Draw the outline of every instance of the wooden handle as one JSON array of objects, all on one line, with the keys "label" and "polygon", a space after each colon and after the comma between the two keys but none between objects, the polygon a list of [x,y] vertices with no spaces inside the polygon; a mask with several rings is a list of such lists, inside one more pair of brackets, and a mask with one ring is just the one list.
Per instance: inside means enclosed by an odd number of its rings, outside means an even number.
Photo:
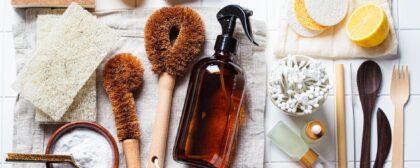
[{"label": "wooden handle", "polygon": [[123,141],[123,146],[125,157],[126,163],[126,167],[129,168],[140,168],[140,149],[139,140],[135,139],[128,139]]},{"label": "wooden handle", "polygon": [[71,155],[62,155],[44,154],[32,154],[14,153],[8,153],[6,159],[6,161],[19,161],[38,162],[48,162],[52,163],[67,162],[71,163],[75,161]]},{"label": "wooden handle", "polygon": [[157,158],[160,168],[164,168],[164,164],[166,152],[167,140],[169,128],[170,114],[171,109],[173,92],[175,84],[176,78],[175,76],[172,76],[167,73],[162,73],[159,80],[159,93],[156,113],[155,118],[154,126],[152,134],[152,142],[151,147],[150,154],[148,158],[148,168],[155,168],[153,161]]},{"label": "wooden handle", "polygon": [[20,161],[29,162],[48,163],[61,163],[65,162],[69,163],[75,167],[76,168],[80,168],[80,166],[76,164],[75,160],[74,159],[71,155],[65,155],[45,154],[32,154],[14,153],[8,153],[6,159],[6,161]]},{"label": "wooden handle", "polygon": [[346,131],[345,110],[345,103],[344,82],[344,68],[343,64],[338,64],[335,66],[336,88],[336,118],[337,134],[337,138],[338,160],[338,168],[346,168],[347,166],[347,160],[346,139]]},{"label": "wooden handle", "polygon": [[371,121],[370,123],[371,118],[370,118],[366,115],[364,115],[365,120],[364,118],[363,127],[362,144],[361,151],[360,168],[370,168],[370,164],[371,142]]},{"label": "wooden handle", "polygon": [[392,168],[403,168],[404,166],[404,118],[403,105],[396,105],[395,109],[394,118],[394,128],[393,132],[392,149]]}]

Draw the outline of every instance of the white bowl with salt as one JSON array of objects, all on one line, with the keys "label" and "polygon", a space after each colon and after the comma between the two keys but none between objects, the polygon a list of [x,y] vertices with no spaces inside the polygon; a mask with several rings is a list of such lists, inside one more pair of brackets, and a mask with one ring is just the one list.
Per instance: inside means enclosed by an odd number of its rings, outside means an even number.
[{"label": "white bowl with salt", "polygon": [[274,105],[287,114],[294,116],[301,116],[311,114],[316,111],[325,101],[328,95],[328,93],[332,88],[329,82],[329,78],[325,67],[321,61],[302,55],[288,55],[288,56],[280,60],[271,73],[268,82],[268,93]]}]

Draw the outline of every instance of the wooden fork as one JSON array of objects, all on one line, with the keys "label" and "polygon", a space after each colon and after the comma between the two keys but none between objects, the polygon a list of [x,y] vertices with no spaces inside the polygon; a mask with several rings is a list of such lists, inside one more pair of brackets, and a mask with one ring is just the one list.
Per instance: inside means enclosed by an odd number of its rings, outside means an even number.
[{"label": "wooden fork", "polygon": [[393,103],[395,107],[394,121],[394,125],[392,145],[392,168],[404,168],[404,107],[409,97],[409,77],[408,66],[398,66],[394,65],[392,76],[391,85],[391,98]]}]

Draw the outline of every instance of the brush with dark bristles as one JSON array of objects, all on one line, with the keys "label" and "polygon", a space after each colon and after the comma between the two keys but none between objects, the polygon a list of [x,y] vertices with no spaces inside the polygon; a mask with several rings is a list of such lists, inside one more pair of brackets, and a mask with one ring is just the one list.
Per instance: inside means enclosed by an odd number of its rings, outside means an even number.
[{"label": "brush with dark bristles", "polygon": [[140,133],[137,113],[133,93],[136,90],[140,88],[143,79],[144,69],[140,61],[134,56],[127,53],[119,54],[109,60],[106,64],[103,71],[104,87],[108,95],[110,101],[112,105],[112,109],[114,114],[118,139],[123,143],[125,158],[126,158],[127,168],[140,168],[140,160],[139,143]]},{"label": "brush with dark bristles", "polygon": [[[155,163],[164,168],[164,163],[166,150],[172,99],[176,78],[182,76],[188,67],[190,62],[199,55],[202,49],[205,37],[204,24],[199,14],[189,7],[174,6],[176,7],[165,7],[158,10],[151,15],[148,20],[145,27],[145,46],[148,57],[152,65],[152,69],[155,73],[160,75],[159,80],[159,92],[156,112],[154,126],[152,136],[152,141],[150,153],[148,160],[148,168],[154,168]],[[170,36],[174,29],[178,29],[179,32],[174,43]]]}]

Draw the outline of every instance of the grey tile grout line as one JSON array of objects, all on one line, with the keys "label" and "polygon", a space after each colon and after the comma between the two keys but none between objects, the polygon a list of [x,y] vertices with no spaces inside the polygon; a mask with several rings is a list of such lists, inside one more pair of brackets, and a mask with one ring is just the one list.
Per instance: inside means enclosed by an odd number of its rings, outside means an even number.
[{"label": "grey tile grout line", "polygon": [[[4,114],[4,109],[5,109],[4,105],[4,101],[5,101],[4,95],[2,95],[0,101],[0,107],[1,111],[0,114],[0,118],[2,119],[0,122],[0,130],[3,130]],[[4,70],[5,66],[2,66],[2,70],[0,72],[1,72],[0,77],[1,77],[0,79],[2,84],[0,90],[0,92],[3,92],[4,87],[3,89],[4,77],[5,76],[4,73],[5,73]],[[0,156],[4,156],[3,145],[3,134],[0,138]],[[5,51],[4,46],[6,45],[2,45],[1,48],[3,48],[0,52],[0,58],[1,62],[3,62]],[[4,43],[5,41],[4,33],[1,33],[0,35],[1,43]],[[2,157],[0,163],[3,163],[3,159]],[[3,167],[2,165],[1,167]]]},{"label": "grey tile grout line", "polygon": [[412,31],[419,30],[420,30],[420,28],[399,28],[398,30]]},{"label": "grey tile grout line", "polygon": [[397,52],[397,56],[399,57],[398,59],[398,63],[401,64],[400,49],[401,49],[400,46],[400,42],[401,30],[400,23],[401,21],[399,12],[400,10],[399,4],[399,0],[396,0],[397,11],[396,14],[398,19],[397,24],[397,32],[396,34],[398,43]]},{"label": "grey tile grout line", "polygon": [[[0,130],[3,130],[3,125],[4,119],[3,121],[4,117],[3,118],[4,114],[4,99],[2,99],[4,98],[0,99],[0,110],[1,108],[0,117],[1,115],[0,119],[1,117],[0,126]],[[0,156],[3,158],[0,158],[1,159],[0,163],[1,165],[5,162],[3,161],[4,159],[3,157],[5,152],[2,150],[4,150],[3,147],[3,136],[4,135],[0,136]]]},{"label": "grey tile grout line", "polygon": [[[274,161],[272,162],[263,162],[266,163],[298,163],[298,161]],[[418,160],[405,160],[405,162],[414,163],[420,163],[420,159]],[[335,161],[328,161],[331,163],[338,163]],[[354,161],[346,161],[349,163],[354,163]],[[391,161],[389,160],[387,160],[386,163],[391,163]],[[361,161],[357,160],[356,159],[356,163],[358,163]],[[373,163],[376,161],[371,161],[369,162]]]}]

